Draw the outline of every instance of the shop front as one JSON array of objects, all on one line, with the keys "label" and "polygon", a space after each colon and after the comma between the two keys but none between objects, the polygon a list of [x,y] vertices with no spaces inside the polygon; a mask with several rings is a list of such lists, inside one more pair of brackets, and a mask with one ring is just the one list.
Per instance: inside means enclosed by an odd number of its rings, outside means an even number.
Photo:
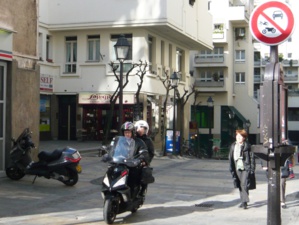
[{"label": "shop front", "polygon": [[[103,140],[104,136],[106,133],[107,125],[109,116],[112,115],[112,119],[111,126],[109,134],[109,139],[118,134],[118,118],[119,106],[117,101],[112,112],[110,102],[111,94],[93,93],[83,92],[85,93],[79,93],[79,107],[82,107],[82,115],[81,126],[78,126],[77,131],[77,138],[80,140]],[[134,94],[128,94],[123,96],[123,121],[134,121]]]},{"label": "shop front", "polygon": [[6,135],[5,137],[6,131],[6,113],[7,97],[6,95],[8,86],[7,83],[7,77],[9,76],[8,67],[11,67],[12,57],[12,39],[13,31],[10,31],[6,29],[4,29],[0,27],[0,176],[1,178],[4,174],[5,164],[5,159],[9,153],[9,151],[5,151],[6,139]]},{"label": "shop front", "polygon": [[51,98],[52,100],[53,86],[53,76],[46,74],[41,73],[40,76],[40,121],[39,126],[40,136],[40,140],[50,140],[52,139],[51,130],[51,118],[51,109],[52,103]]}]

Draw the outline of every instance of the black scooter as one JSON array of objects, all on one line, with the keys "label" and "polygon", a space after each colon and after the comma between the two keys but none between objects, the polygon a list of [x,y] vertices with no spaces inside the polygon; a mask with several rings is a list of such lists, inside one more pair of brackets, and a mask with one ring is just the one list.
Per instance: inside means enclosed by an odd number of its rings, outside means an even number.
[{"label": "black scooter", "polygon": [[74,186],[78,181],[78,174],[83,170],[79,164],[81,157],[79,152],[73,148],[67,147],[63,149],[50,152],[43,151],[38,154],[39,162],[33,162],[30,153],[32,148],[36,148],[31,138],[31,133],[29,128],[25,128],[17,140],[12,139],[13,145],[10,154],[11,163],[6,169],[6,174],[10,179],[15,180],[19,180],[25,176],[26,174],[31,175],[36,175],[32,183],[34,183],[37,176],[40,177],[44,177],[48,179],[55,179],[63,183],[68,186]]},{"label": "black scooter", "polygon": [[[103,161],[109,163],[108,169],[103,179],[102,184],[102,196],[104,200],[103,215],[104,219],[107,224],[112,224],[116,218],[116,215],[128,211],[135,213],[143,204],[145,199],[145,195],[140,195],[141,188],[140,181],[132,185],[132,183],[128,182],[130,178],[132,170],[133,169],[145,171],[150,171],[150,174],[141,173],[141,183],[146,184],[155,182],[151,172],[153,168],[149,168],[149,167],[141,169],[141,160],[133,157],[134,153],[134,142],[129,145],[126,142],[126,138],[122,136],[123,137],[116,137],[111,144],[110,149],[108,149],[108,154],[103,156]],[[133,174],[134,177],[137,174]],[[104,150],[107,150],[105,147]]]}]

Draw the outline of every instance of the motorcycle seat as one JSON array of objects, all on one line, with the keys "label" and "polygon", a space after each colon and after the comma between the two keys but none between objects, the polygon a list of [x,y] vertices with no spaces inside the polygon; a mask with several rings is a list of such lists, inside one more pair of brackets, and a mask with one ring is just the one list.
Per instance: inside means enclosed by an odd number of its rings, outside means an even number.
[{"label": "motorcycle seat", "polygon": [[38,154],[38,157],[40,161],[50,162],[55,160],[59,158],[62,154],[63,150],[59,150],[57,149],[52,152],[43,151]]}]

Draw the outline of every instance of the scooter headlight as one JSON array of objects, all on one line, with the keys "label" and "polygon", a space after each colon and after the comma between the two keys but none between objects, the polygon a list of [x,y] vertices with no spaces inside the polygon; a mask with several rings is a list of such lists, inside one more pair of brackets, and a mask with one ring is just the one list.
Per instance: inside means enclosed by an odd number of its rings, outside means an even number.
[{"label": "scooter headlight", "polygon": [[108,187],[110,187],[109,179],[108,178],[106,174],[103,180],[103,183]]}]

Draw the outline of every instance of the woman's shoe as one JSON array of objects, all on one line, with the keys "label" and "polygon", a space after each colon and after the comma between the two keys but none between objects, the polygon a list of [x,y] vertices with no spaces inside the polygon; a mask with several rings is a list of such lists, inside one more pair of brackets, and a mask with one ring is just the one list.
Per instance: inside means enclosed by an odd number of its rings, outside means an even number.
[{"label": "woman's shoe", "polygon": [[281,207],[284,209],[288,208],[287,207],[285,203],[281,203]]},{"label": "woman's shoe", "polygon": [[243,204],[243,208],[246,209],[247,209],[247,202],[244,202]]},{"label": "woman's shoe", "polygon": [[244,204],[245,203],[241,203],[239,206],[239,208],[243,208]]}]

